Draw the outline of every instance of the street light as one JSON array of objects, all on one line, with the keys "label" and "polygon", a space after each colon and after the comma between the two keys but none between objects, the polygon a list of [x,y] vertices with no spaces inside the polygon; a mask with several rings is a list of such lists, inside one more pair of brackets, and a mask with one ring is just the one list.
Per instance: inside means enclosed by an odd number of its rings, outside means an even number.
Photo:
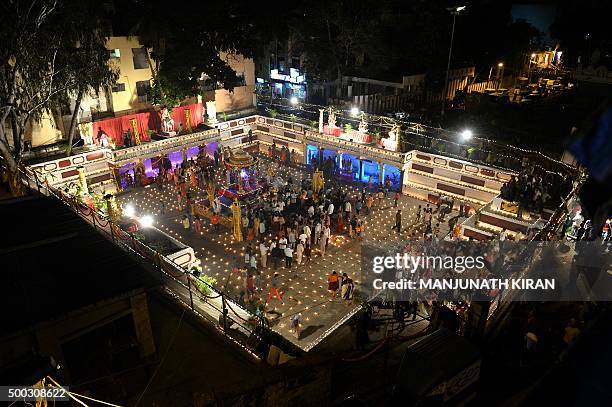
[{"label": "street light", "polygon": [[148,228],[152,227],[154,221],[153,217],[149,215],[144,215],[146,216],[141,217],[139,221],[140,225],[144,228]]},{"label": "street light", "polygon": [[128,204],[124,209],[123,214],[124,212],[124,215],[130,218],[134,217],[135,213],[135,209],[133,205],[132,204]]},{"label": "street light", "polygon": [[533,61],[534,63],[534,57],[535,59],[536,55],[537,54],[533,53],[532,52],[531,57],[529,60],[528,69],[528,82],[530,85],[531,81],[531,68]]},{"label": "street light", "polygon": [[466,129],[460,133],[462,141],[469,141],[473,136],[472,130]]},{"label": "street light", "polygon": [[505,63],[501,62],[497,64],[498,68],[498,73],[497,71],[499,81],[498,86],[498,90],[501,86],[501,84],[503,80],[503,76],[504,64]]},{"label": "street light", "polygon": [[292,96],[290,99],[290,103],[295,106],[296,105],[298,104],[298,98],[296,96]]},{"label": "street light", "polygon": [[447,92],[449,73],[452,53],[452,49],[454,37],[456,18],[457,15],[467,7],[465,6],[457,6],[455,7],[451,7],[447,9],[453,17],[453,21],[452,25],[451,36],[447,66],[443,91],[442,100],[441,118],[443,118],[445,111],[446,96]]},{"label": "street light", "polygon": [[360,111],[358,107],[352,107],[350,110],[351,115],[356,116],[358,116]]}]

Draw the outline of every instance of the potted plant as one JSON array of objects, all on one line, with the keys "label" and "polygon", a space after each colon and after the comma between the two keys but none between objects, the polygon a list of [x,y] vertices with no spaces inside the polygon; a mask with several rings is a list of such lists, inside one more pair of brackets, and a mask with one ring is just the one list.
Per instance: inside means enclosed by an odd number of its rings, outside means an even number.
[{"label": "potted plant", "polygon": [[197,286],[198,291],[205,296],[211,295],[209,294],[212,293],[212,287],[217,283],[216,279],[205,274],[201,274],[196,280]]}]

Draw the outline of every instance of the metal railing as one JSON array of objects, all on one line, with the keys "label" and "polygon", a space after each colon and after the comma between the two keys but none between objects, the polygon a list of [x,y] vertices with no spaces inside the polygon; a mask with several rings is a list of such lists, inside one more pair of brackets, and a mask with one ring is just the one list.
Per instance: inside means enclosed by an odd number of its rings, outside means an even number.
[{"label": "metal railing", "polygon": [[[260,358],[263,353],[258,350],[267,348],[266,338],[276,335],[269,327],[264,315],[254,315],[237,303],[225,293],[203,280],[193,275],[167,257],[137,239],[133,234],[124,231],[104,213],[79,201],[76,197],[70,195],[44,181],[40,181],[35,171],[25,167],[19,169],[19,180],[32,192],[55,198],[72,209],[81,217],[125,252],[137,258],[150,271],[155,273],[166,293],[187,308],[195,315],[210,322],[229,339],[256,358]],[[200,291],[196,285],[204,285],[205,292]],[[280,338],[279,342],[287,343]]]}]

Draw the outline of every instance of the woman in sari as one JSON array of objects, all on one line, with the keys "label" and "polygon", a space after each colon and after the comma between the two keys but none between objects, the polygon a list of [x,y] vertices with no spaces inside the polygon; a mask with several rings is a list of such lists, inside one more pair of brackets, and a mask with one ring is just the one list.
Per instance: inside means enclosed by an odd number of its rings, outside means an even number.
[{"label": "woman in sari", "polygon": [[337,233],[339,234],[343,234],[344,232],[344,223],[342,213],[340,210],[337,215]]},{"label": "woman in sari", "polygon": [[336,271],[333,271],[332,273],[328,275],[328,292],[329,290],[331,296],[330,301],[332,301],[336,296],[337,292],[339,288],[339,278]]},{"label": "woman in sari", "polygon": [[351,301],[353,296],[354,284],[352,280],[353,279],[350,279],[346,273],[343,273],[342,277],[341,290],[341,296],[343,300],[347,301]]}]

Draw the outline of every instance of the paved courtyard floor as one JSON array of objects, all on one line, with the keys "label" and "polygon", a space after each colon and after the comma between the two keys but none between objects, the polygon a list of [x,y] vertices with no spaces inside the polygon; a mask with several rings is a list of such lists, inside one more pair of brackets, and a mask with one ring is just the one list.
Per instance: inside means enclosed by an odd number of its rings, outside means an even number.
[{"label": "paved courtyard floor", "polygon": [[[271,299],[266,305],[267,316],[273,329],[302,349],[308,351],[320,342],[356,312],[360,306],[353,303],[348,303],[338,298],[332,299],[327,289],[327,277],[330,272],[346,273],[353,279],[358,293],[361,262],[361,242],[349,237],[347,233],[338,234],[333,226],[329,248],[323,257],[313,246],[312,259],[309,263],[300,265],[294,264],[290,269],[283,266],[278,269],[283,295],[282,300]],[[215,278],[217,288],[236,298],[243,289],[242,274],[232,272],[233,264],[243,262],[244,252],[248,242],[234,242],[231,230],[224,225],[217,234],[208,219],[203,219],[201,234],[185,230],[180,222],[182,215],[177,206],[176,190],[167,184],[162,191],[152,185],[122,193],[118,198],[121,204],[133,203],[139,215],[149,214],[155,217],[155,226],[183,243],[192,247],[201,262],[204,274]],[[425,227],[416,219],[417,206],[427,204],[415,198],[403,195],[396,210],[392,198],[376,201],[371,214],[359,216],[365,223],[365,238],[381,241],[405,240],[414,233],[421,237]],[[291,175],[296,181],[308,176],[304,170],[284,166],[274,163],[277,173],[285,179]],[[269,264],[262,271],[263,288],[257,295],[262,301],[266,301],[270,280],[274,272]],[[291,332],[290,323],[291,317],[298,312],[302,314],[300,339],[296,338]],[[397,209],[402,209],[403,219],[403,229],[401,234],[391,230],[395,222],[395,214]],[[440,239],[448,232],[448,220],[457,213],[453,213],[440,223]],[[341,187],[355,198],[361,190],[355,185],[344,185]],[[198,190],[197,200],[208,200],[206,192]],[[261,171],[266,171],[269,163],[261,162]],[[163,202],[165,214],[159,213]]]}]

